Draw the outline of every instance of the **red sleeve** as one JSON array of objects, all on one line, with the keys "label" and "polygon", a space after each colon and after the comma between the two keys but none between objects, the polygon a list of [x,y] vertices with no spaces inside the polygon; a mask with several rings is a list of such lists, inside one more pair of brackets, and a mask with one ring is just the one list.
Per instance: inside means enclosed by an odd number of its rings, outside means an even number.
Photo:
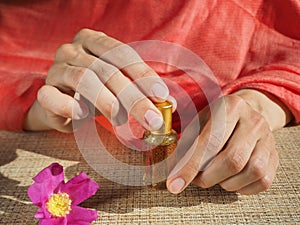
[{"label": "red sleeve", "polygon": [[[87,27],[104,32],[126,43],[148,39],[172,42],[190,49],[204,60],[212,70],[225,94],[232,93],[243,88],[251,88],[269,92],[276,96],[289,107],[294,116],[296,123],[300,122],[300,0],[275,1],[271,0],[249,1],[238,0],[234,1],[203,1],[174,1],[167,7],[159,2],[153,1],[137,1],[131,4],[120,1],[90,1],[86,2],[61,0],[41,2],[31,1],[23,5],[0,3],[0,101],[2,108],[0,115],[0,129],[17,130],[21,129],[22,120],[36,97],[37,90],[44,82],[44,78],[52,62],[55,51],[60,44],[70,42],[76,33],[83,27]],[[199,110],[205,106],[204,96],[186,79],[173,74],[173,80],[181,84],[194,101]],[[180,101],[180,93],[174,93],[179,95],[178,102],[178,107],[188,111],[184,101]],[[88,9],[82,11],[82,7]]]},{"label": "red sleeve", "polygon": [[[47,40],[43,30],[45,30],[47,25],[43,25],[42,18],[46,17],[44,13],[38,14],[29,7],[32,2],[28,1],[28,5],[24,6],[20,4],[11,4],[7,2],[0,3],[0,103],[1,107],[0,114],[0,130],[21,131],[25,116],[35,100],[39,88],[44,84],[47,71],[52,63],[53,51],[48,47],[48,43],[40,40]],[[34,15],[40,16],[38,20]]]},{"label": "red sleeve", "polygon": [[35,100],[37,91],[44,83],[44,78],[37,74],[15,73],[10,71],[6,71],[0,70],[0,103],[1,107],[0,114],[0,130],[8,130],[15,131],[22,130],[22,126],[24,118],[27,112]]},{"label": "red sleeve", "polygon": [[231,93],[243,88],[251,88],[268,92],[278,97],[290,110],[294,116],[296,123],[300,124],[300,28],[300,3],[297,1],[273,1],[265,1],[257,15],[256,29],[252,38],[244,65],[239,76],[235,81],[231,82],[224,87],[225,94]]}]

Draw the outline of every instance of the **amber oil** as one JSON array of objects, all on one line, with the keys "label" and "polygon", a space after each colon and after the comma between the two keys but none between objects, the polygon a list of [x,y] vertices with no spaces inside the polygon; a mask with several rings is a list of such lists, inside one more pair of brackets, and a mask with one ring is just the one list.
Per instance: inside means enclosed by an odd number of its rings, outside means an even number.
[{"label": "amber oil", "polygon": [[174,150],[176,149],[177,141],[177,133],[172,128],[172,104],[167,101],[155,104],[158,109],[161,113],[164,121],[163,126],[159,130],[153,131],[145,131],[143,138],[144,140],[144,146],[146,146],[146,150],[143,154],[143,162],[146,167],[146,170],[144,176],[144,184],[156,189],[166,189],[166,179],[170,171],[173,167],[176,158]]}]

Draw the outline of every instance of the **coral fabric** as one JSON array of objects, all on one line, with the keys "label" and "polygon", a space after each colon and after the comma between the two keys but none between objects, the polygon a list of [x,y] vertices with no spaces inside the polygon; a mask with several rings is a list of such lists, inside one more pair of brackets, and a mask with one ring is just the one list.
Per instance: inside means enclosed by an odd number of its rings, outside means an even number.
[{"label": "coral fabric", "polygon": [[[154,1],[142,0],[136,1],[114,0],[91,1],[64,0],[50,1],[0,1],[0,102],[2,110],[0,112],[0,129],[15,130],[21,130],[23,121],[27,111],[35,100],[37,91],[44,82],[48,70],[52,63],[56,49],[62,44],[71,42],[76,33],[83,28],[89,28],[102,31],[109,35],[126,43],[144,40],[160,40],[178,44],[192,51],[204,60],[214,73],[224,94],[229,94],[243,88],[250,88],[266,91],[276,96],[285,103],[293,114],[297,124],[300,120],[300,3],[296,0],[275,1],[271,0],[261,1],[226,0]],[[207,104],[202,92],[192,80],[187,78],[186,74],[175,71],[164,71],[153,65],[160,75],[172,80],[179,84],[192,98],[199,110]],[[171,93],[177,98],[179,108],[189,108],[181,100],[181,93],[171,89]]]}]

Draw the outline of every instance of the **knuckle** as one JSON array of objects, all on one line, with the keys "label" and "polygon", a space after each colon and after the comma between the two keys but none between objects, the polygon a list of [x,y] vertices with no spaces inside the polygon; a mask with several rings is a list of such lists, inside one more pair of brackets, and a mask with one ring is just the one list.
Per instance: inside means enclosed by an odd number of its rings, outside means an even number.
[{"label": "knuckle", "polygon": [[272,179],[267,175],[265,176],[261,179],[260,178],[259,183],[262,188],[262,190],[267,190],[272,184]]},{"label": "knuckle", "polygon": [[78,32],[81,34],[89,34],[92,30],[88,28],[83,28]]},{"label": "knuckle", "polygon": [[240,172],[244,167],[245,165],[245,161],[242,153],[238,151],[233,152],[235,153],[228,154],[226,158],[225,157],[225,162],[227,166],[227,167],[232,174],[236,174]]},{"label": "knuckle", "polygon": [[93,31],[93,30],[86,28],[84,28],[80,30],[75,37],[75,39],[81,39],[86,37],[90,35]]},{"label": "knuckle", "polygon": [[77,43],[76,42],[80,43],[85,42],[83,41],[92,37],[102,37],[106,36],[106,34],[102,32],[93,30],[92,29],[84,28],[80,30],[75,36],[73,40],[73,43]]},{"label": "knuckle", "polygon": [[255,161],[251,163],[251,173],[254,177],[259,178],[263,177],[265,174],[266,163],[265,162],[263,159],[256,159]]},{"label": "knuckle", "polygon": [[73,44],[62,44],[57,50],[55,56],[55,60],[58,61],[62,61],[70,59],[75,59],[79,57],[80,53]]},{"label": "knuckle", "polygon": [[73,49],[73,45],[69,43],[65,43],[65,44],[60,45],[57,50],[57,52],[67,52],[72,49]]},{"label": "knuckle", "polygon": [[79,67],[73,67],[75,68],[71,68],[67,75],[65,77],[67,80],[65,82],[71,85],[74,89],[78,89],[80,84],[81,86],[85,83],[80,81],[82,81],[84,76],[86,76],[89,72],[87,68]]},{"label": "knuckle", "polygon": [[49,101],[49,97],[47,93],[48,89],[47,86],[43,85],[45,86],[43,86],[38,90],[37,97],[38,102],[43,106],[44,105],[48,103]]}]

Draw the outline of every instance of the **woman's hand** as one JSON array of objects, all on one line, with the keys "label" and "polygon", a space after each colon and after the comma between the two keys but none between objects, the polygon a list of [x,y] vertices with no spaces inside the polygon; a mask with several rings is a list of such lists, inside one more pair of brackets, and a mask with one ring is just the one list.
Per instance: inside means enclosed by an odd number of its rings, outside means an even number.
[{"label": "woman's hand", "polygon": [[[207,188],[212,186],[218,184],[228,191],[236,191],[242,194],[256,194],[269,188],[274,178],[278,164],[278,154],[275,147],[272,131],[284,126],[291,118],[291,114],[282,103],[273,96],[253,90],[242,90],[231,95],[223,97],[218,100],[209,107],[205,108],[183,133],[183,135],[179,143],[177,155],[181,155],[180,159],[168,177],[167,186],[170,192],[175,193],[179,193],[185,189],[189,183],[193,183],[203,188]],[[199,135],[199,127],[194,124],[200,124],[201,130]]]},{"label": "woman's hand", "polygon": [[86,118],[89,113],[89,108],[85,101],[79,100],[74,98],[74,94],[77,93],[86,100],[94,105],[104,116],[110,120],[113,125],[119,125],[127,121],[127,111],[147,129],[154,130],[160,128],[163,122],[161,115],[151,101],[158,102],[168,99],[173,102],[176,101],[169,96],[169,91],[167,87],[159,77],[139,56],[132,48],[102,33],[87,29],[82,29],[75,37],[72,44],[64,44],[57,50],[54,63],[50,69],[46,80],[46,84],[39,90],[37,99],[29,111],[24,124],[24,129],[29,130],[34,130],[55,129],[64,132],[72,132],[72,124],[70,119],[80,121]]}]

